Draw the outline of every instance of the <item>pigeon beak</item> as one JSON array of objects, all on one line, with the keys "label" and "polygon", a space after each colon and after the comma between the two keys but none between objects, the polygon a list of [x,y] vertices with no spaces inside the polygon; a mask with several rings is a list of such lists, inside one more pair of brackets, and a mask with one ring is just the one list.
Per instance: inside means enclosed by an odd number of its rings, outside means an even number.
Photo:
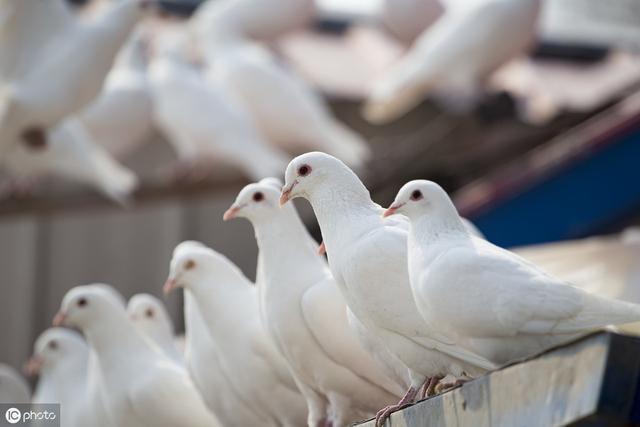
[{"label": "pigeon beak", "polygon": [[163,287],[163,292],[166,296],[167,295],[173,291],[178,287],[176,279],[168,278]]},{"label": "pigeon beak", "polygon": [[395,214],[398,209],[404,205],[404,202],[403,204],[397,205],[392,205],[387,209],[384,212],[382,216],[385,217],[391,216],[391,215]]},{"label": "pigeon beak", "polygon": [[44,361],[41,357],[34,355],[24,364],[23,370],[26,376],[31,377],[36,377],[40,372]]},{"label": "pigeon beak", "polygon": [[280,198],[279,202],[281,207],[285,205],[291,198],[291,194],[293,189],[297,183],[297,181],[295,181],[287,188],[283,187]]},{"label": "pigeon beak", "polygon": [[318,249],[318,254],[322,256],[322,255],[326,254],[326,248],[324,242],[321,242],[321,243]]},{"label": "pigeon beak", "polygon": [[60,311],[54,317],[52,322],[53,326],[62,326],[64,323],[66,319],[66,315],[64,312]]},{"label": "pigeon beak", "polygon": [[236,218],[237,213],[241,210],[243,206],[232,205],[224,214],[223,217],[223,221],[227,221]]}]

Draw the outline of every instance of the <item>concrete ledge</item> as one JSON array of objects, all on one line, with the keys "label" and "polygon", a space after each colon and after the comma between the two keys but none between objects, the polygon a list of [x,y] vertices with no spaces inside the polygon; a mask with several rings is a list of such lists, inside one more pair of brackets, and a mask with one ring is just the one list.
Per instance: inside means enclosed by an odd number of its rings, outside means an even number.
[{"label": "concrete ledge", "polygon": [[[392,415],[386,426],[399,427],[485,427],[620,426],[640,425],[640,338],[601,332],[549,351],[533,359],[509,366],[465,384],[459,388],[435,397],[417,403]],[[369,427],[375,426],[372,420],[359,425]]]}]

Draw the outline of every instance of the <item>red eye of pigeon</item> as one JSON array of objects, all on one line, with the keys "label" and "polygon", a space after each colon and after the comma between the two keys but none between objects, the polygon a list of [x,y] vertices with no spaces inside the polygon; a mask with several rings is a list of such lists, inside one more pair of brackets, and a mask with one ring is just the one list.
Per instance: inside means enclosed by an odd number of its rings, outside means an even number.
[{"label": "red eye of pigeon", "polygon": [[82,298],[77,301],[77,306],[79,307],[83,307],[87,306],[88,302],[86,298]]},{"label": "red eye of pigeon", "polygon": [[264,196],[262,192],[257,192],[253,194],[253,201],[258,202],[262,201],[264,198]]},{"label": "red eye of pigeon", "polygon": [[300,166],[298,170],[298,175],[300,176],[304,176],[308,175],[311,171],[311,167],[305,164],[305,165]]}]

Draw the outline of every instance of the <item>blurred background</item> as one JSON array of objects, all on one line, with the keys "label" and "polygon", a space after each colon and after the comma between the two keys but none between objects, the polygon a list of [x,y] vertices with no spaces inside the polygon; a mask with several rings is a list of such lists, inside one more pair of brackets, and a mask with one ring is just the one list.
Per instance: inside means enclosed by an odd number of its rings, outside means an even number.
[{"label": "blurred background", "polygon": [[[265,162],[261,149],[239,146],[243,159],[227,155],[223,148],[190,147],[189,141],[199,138],[234,145],[240,129],[252,128],[249,138],[287,158],[312,149],[327,151],[327,136],[302,142],[304,131],[315,127],[297,112],[309,108],[340,142],[348,139],[356,148],[345,154],[371,191],[373,200],[386,207],[402,184],[415,177],[435,180],[453,195],[459,209],[495,244],[515,249],[549,269],[593,290],[640,302],[640,232],[633,227],[640,224],[640,1],[543,0],[531,43],[486,72],[472,98],[454,100],[417,92],[418,104],[384,124],[366,118],[362,108],[378,82],[388,77],[411,53],[444,14],[473,12],[481,0],[316,0],[235,1],[161,0],[144,12],[133,29],[121,30],[118,56],[108,61],[110,70],[97,95],[66,112],[42,134],[42,129],[23,129],[22,140],[0,151],[0,343],[0,359],[18,368],[30,353],[33,340],[51,321],[65,292],[73,286],[94,282],[110,283],[128,297],[140,291],[160,295],[174,245],[193,238],[221,251],[240,266],[248,277],[254,279],[257,250],[250,224],[243,221],[222,222],[222,214]],[[29,71],[46,69],[48,58],[63,55],[63,45],[47,42],[34,49],[16,29],[27,22],[33,31],[55,31],[15,5],[37,0],[1,0],[0,75],[1,85],[57,84],[68,76],[65,66],[28,80]],[[64,19],[91,24],[116,3],[130,0],[59,1],[67,10]],[[81,57],[91,64],[105,58],[88,43],[66,58],[68,70],[77,69],[79,82],[96,70],[83,71]],[[292,87],[311,100],[280,108]],[[166,301],[177,325],[181,324],[181,301],[174,295]],[[307,204],[299,205],[316,238],[320,233]],[[252,46],[244,57],[235,37],[248,40]],[[475,49],[481,56],[497,48],[491,44]],[[496,26],[485,13],[474,20]],[[159,62],[180,56],[173,68]],[[462,57],[448,67],[469,67]]]}]

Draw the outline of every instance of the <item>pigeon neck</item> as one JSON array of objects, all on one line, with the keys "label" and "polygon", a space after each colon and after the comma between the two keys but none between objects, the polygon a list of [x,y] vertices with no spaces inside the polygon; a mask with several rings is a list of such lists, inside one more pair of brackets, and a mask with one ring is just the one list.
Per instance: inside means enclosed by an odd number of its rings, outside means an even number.
[{"label": "pigeon neck", "polygon": [[427,214],[412,219],[410,222],[411,233],[416,241],[427,243],[444,238],[468,236],[468,232],[458,214],[452,215],[436,215]]},{"label": "pigeon neck", "polygon": [[[213,328],[217,335],[221,334],[225,335],[235,333],[234,329],[247,322],[246,317],[250,318],[256,316],[257,308],[253,305],[257,302],[255,296],[255,289],[249,280],[244,277],[239,271],[230,271],[222,272],[218,271],[215,275],[211,275],[196,283],[192,283],[188,291],[192,293],[198,306],[199,311],[206,323],[209,331]],[[256,312],[251,309],[256,308]]]},{"label": "pigeon neck", "polygon": [[[290,283],[288,279],[295,270],[295,266],[304,266],[304,273],[308,279],[304,283],[298,281],[296,285],[300,287],[305,283],[313,284],[313,272],[322,271],[325,263],[322,257],[317,253],[318,245],[309,234],[293,205],[287,204],[276,215],[254,223],[255,235],[259,249],[259,257],[258,261],[262,274],[269,278],[268,284],[278,284],[289,288]],[[267,280],[261,277],[261,282]]]},{"label": "pigeon neck", "polygon": [[96,353],[100,359],[107,357],[112,354],[117,356],[122,354],[122,349],[126,348],[142,354],[146,351],[147,346],[143,338],[136,331],[132,323],[128,320],[124,311],[122,313],[118,312],[114,312],[108,319],[98,322],[83,330],[87,340],[96,351]]},{"label": "pigeon neck", "polygon": [[42,400],[52,396],[47,396],[49,391],[54,393],[55,398],[64,400],[63,396],[70,397],[77,393],[82,391],[82,383],[85,379],[85,374],[87,371],[87,366],[88,354],[83,357],[73,357],[58,361],[57,366],[48,367],[44,367],[41,380],[39,381],[34,400],[44,403],[49,403]]},{"label": "pigeon neck", "polygon": [[381,220],[381,212],[379,206],[372,202],[369,192],[359,179],[349,170],[350,174],[337,175],[334,181],[320,187],[309,199],[314,211],[321,229],[325,245],[329,252],[334,245],[339,245],[347,239],[359,234]]}]

